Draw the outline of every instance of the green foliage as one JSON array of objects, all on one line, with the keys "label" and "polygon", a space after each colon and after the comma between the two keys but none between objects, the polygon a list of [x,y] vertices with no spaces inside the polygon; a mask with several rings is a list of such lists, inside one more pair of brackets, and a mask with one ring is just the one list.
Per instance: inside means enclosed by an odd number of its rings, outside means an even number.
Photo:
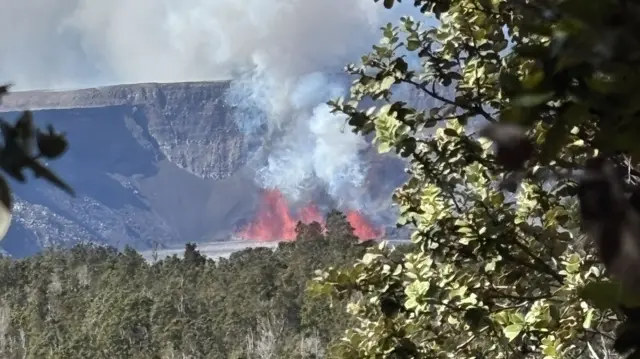
[{"label": "green foliage", "polygon": [[[24,111],[13,126],[0,117],[0,129],[2,133],[3,142],[0,148],[0,167],[7,175],[20,182],[26,182],[24,171],[28,169],[32,171],[36,178],[43,178],[72,195],[74,194],[73,190],[44,164],[39,159],[54,159],[59,157],[66,151],[68,144],[63,134],[56,133],[52,126],[48,126],[47,131],[42,131],[34,126],[32,114],[30,111]],[[9,227],[11,219],[12,197],[10,189],[4,177],[0,175],[0,203],[3,208],[0,209],[0,240],[5,235]],[[8,85],[0,86],[0,98],[8,93]]]},{"label": "green foliage", "polygon": [[342,213],[332,212],[325,237],[319,224],[298,224],[298,240],[280,244],[276,251],[266,248],[253,248],[232,254],[230,258],[214,261],[203,256],[193,243],[186,244],[183,259],[174,256],[150,264],[134,250],[128,247],[121,253],[111,248],[81,245],[62,251],[51,250],[36,256],[21,260],[0,258],[0,358],[149,358],[313,358],[318,355],[353,322],[345,313],[344,302],[312,297],[305,292],[306,283],[313,277],[314,271],[331,265],[341,267],[351,265],[365,253],[366,246],[353,239],[353,232],[345,228]]},{"label": "green foliage", "polygon": [[[341,358],[409,358],[440,357],[473,358],[576,357],[589,350],[594,339],[608,339],[617,320],[608,309],[633,299],[611,290],[589,244],[581,243],[574,182],[568,177],[552,178],[560,170],[569,173],[583,165],[585,159],[597,153],[609,155],[615,162],[622,163],[626,154],[636,161],[640,156],[638,116],[639,75],[634,70],[640,47],[636,39],[640,9],[636,2],[619,2],[603,0],[527,2],[496,0],[465,0],[433,1],[415,0],[423,12],[440,20],[435,28],[404,16],[397,27],[390,24],[382,28],[383,38],[360,63],[347,66],[355,78],[349,99],[329,102],[336,112],[346,115],[355,132],[374,135],[380,153],[393,150],[409,160],[409,179],[393,196],[401,211],[399,225],[414,225],[414,251],[404,254],[382,247],[371,250],[350,270],[331,269],[319,274],[314,290],[338,298],[350,298],[349,308],[359,324],[349,330],[333,354]],[[531,157],[519,182],[509,188],[498,186],[516,168],[503,158],[500,162],[491,151],[491,142],[476,135],[478,127],[497,123],[523,125],[536,146],[523,157]],[[393,92],[401,86],[431,100],[428,109],[397,100]],[[376,99],[377,106],[362,110],[361,100]],[[406,57],[419,56],[421,65],[413,68]],[[393,1],[385,1],[385,7],[393,7]]]}]

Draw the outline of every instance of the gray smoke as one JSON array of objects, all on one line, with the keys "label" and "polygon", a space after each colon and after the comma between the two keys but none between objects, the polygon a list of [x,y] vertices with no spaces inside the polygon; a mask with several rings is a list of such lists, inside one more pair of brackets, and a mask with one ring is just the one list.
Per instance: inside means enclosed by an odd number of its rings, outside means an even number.
[{"label": "gray smoke", "polygon": [[51,88],[55,89],[94,86],[117,83],[234,79],[227,101],[236,106],[236,120],[262,160],[256,162],[257,181],[264,187],[278,188],[293,201],[303,200],[310,190],[321,186],[339,204],[350,208],[375,211],[375,202],[365,189],[369,166],[362,154],[370,145],[344,125],[345,119],[330,113],[325,101],[348,93],[348,84],[344,77],[336,76],[348,62],[357,61],[381,36],[380,26],[399,19],[400,15],[416,11],[407,3],[388,11],[372,0],[110,0],[0,0],[0,81],[15,83],[18,89]]},{"label": "gray smoke", "polygon": [[165,82],[229,78],[236,70],[257,67],[277,77],[290,77],[343,65],[368,50],[378,37],[378,27],[389,19],[398,19],[396,15],[370,0],[341,1],[337,0],[245,0],[112,0],[106,1],[84,0],[0,0],[0,81],[12,81],[20,89],[77,87],[132,82]]}]

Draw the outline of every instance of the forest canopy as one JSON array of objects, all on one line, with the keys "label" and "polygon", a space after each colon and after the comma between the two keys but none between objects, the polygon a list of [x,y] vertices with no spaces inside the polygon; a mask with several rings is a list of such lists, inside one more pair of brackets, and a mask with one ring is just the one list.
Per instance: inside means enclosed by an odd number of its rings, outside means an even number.
[{"label": "forest canopy", "polygon": [[353,234],[353,230],[343,213],[335,211],[328,214],[326,230],[317,223],[298,224],[296,241],[280,243],[278,249],[252,248],[234,253],[227,259],[213,260],[202,255],[195,244],[187,243],[183,257],[173,256],[150,264],[135,250],[128,248],[121,252],[114,248],[91,245],[80,245],[64,250],[49,250],[38,255],[20,260],[0,258],[0,358],[137,358],[320,358],[347,327],[352,324],[352,319],[344,315],[345,301],[329,302],[306,293],[305,288],[315,271],[330,266],[352,266],[374,242],[360,242]]}]

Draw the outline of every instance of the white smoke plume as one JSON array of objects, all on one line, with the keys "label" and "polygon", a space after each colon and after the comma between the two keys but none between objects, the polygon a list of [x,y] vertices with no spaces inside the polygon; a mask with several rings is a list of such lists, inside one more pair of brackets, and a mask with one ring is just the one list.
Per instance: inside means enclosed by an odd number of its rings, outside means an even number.
[{"label": "white smoke plume", "polygon": [[[265,79],[257,80],[254,75],[250,79],[233,82],[227,101],[240,108],[236,113],[236,119],[259,149],[256,154],[257,179],[263,187],[280,189],[291,201],[306,201],[318,186],[318,180],[332,198],[353,209],[360,209],[365,204],[363,192],[368,166],[359,154],[370,146],[364,138],[353,133],[345,124],[345,119],[330,112],[329,106],[325,104],[326,100],[346,94],[347,86],[344,80],[334,79],[330,75],[316,72],[310,74],[274,81],[267,74]],[[256,113],[255,108],[262,109],[261,113]]]},{"label": "white smoke plume", "polygon": [[320,184],[332,196],[352,208],[364,206],[367,166],[359,153],[369,145],[344,124],[344,119],[330,113],[325,101],[348,92],[348,84],[338,75],[344,66],[369,51],[381,35],[380,26],[399,19],[399,15],[415,11],[408,3],[389,11],[371,0],[109,0],[0,0],[0,81],[15,83],[18,89],[49,88],[72,88],[120,83],[234,79],[227,101],[236,106],[237,122],[245,130],[252,145],[260,150],[262,161],[257,169],[259,183],[266,187],[277,187],[292,200],[301,199],[309,189]]},{"label": "white smoke plume", "polygon": [[164,82],[229,78],[237,69],[256,66],[276,78],[289,78],[311,72],[344,65],[346,61],[356,59],[374,43],[379,36],[378,27],[390,19],[399,18],[372,0],[244,0],[112,0],[106,1],[84,0],[0,0],[0,81],[12,81],[21,89],[74,87],[129,82]]}]

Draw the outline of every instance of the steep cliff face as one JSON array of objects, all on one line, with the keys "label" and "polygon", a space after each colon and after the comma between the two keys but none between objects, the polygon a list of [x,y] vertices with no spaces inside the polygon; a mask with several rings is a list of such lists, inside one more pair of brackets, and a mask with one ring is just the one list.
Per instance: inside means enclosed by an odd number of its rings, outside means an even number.
[{"label": "steep cliff face", "polygon": [[[33,254],[48,246],[66,246],[86,241],[111,245],[121,248],[127,244],[142,251],[157,246],[172,246],[190,241],[206,241],[227,239],[254,218],[261,194],[254,182],[255,175],[247,164],[250,154],[244,137],[233,120],[231,108],[224,100],[224,93],[229,87],[229,82],[203,82],[197,83],[147,84],[124,85],[68,91],[34,91],[13,93],[3,99],[0,109],[0,115],[13,121],[21,110],[32,109],[37,125],[53,124],[57,130],[67,133],[71,148],[63,158],[49,164],[76,190],[78,197],[72,198],[43,181],[31,181],[27,184],[12,183],[16,199],[13,223],[8,234],[0,243],[0,250],[18,257]],[[401,173],[402,164],[393,159],[371,155],[372,165],[367,185],[372,193],[390,194],[403,178],[388,179]]]},{"label": "steep cliff face", "polygon": [[[12,93],[4,99],[1,107],[2,111],[27,109],[38,110],[35,117],[41,121],[74,126],[96,126],[105,125],[110,134],[115,130],[114,122],[123,120],[124,127],[120,128],[136,141],[136,145],[155,151],[180,167],[202,178],[220,179],[230,175],[242,165],[243,139],[229,115],[228,107],[222,99],[224,92],[229,86],[229,82],[202,82],[197,83],[149,84],[121,85],[99,88],[68,91],[32,91]],[[78,140],[74,137],[75,148],[80,148],[84,144],[76,144]],[[97,121],[107,121],[98,125]]]},{"label": "steep cliff face", "polygon": [[18,256],[32,254],[45,246],[70,244],[82,241],[94,241],[121,247],[128,244],[141,249],[149,248],[155,241],[161,245],[176,242],[208,240],[227,236],[235,230],[238,222],[250,216],[257,194],[255,187],[243,167],[246,155],[243,137],[236,127],[222,98],[228,83],[222,82],[203,83],[149,84],[128,85],[60,92],[18,92],[6,97],[0,108],[5,118],[14,119],[20,109],[33,109],[35,121],[41,125],[50,123],[67,134],[71,144],[70,150],[62,159],[51,164],[77,191],[78,197],[74,199],[40,181],[32,181],[27,185],[12,183],[17,198],[14,221],[9,233],[0,246],[10,254]]}]

